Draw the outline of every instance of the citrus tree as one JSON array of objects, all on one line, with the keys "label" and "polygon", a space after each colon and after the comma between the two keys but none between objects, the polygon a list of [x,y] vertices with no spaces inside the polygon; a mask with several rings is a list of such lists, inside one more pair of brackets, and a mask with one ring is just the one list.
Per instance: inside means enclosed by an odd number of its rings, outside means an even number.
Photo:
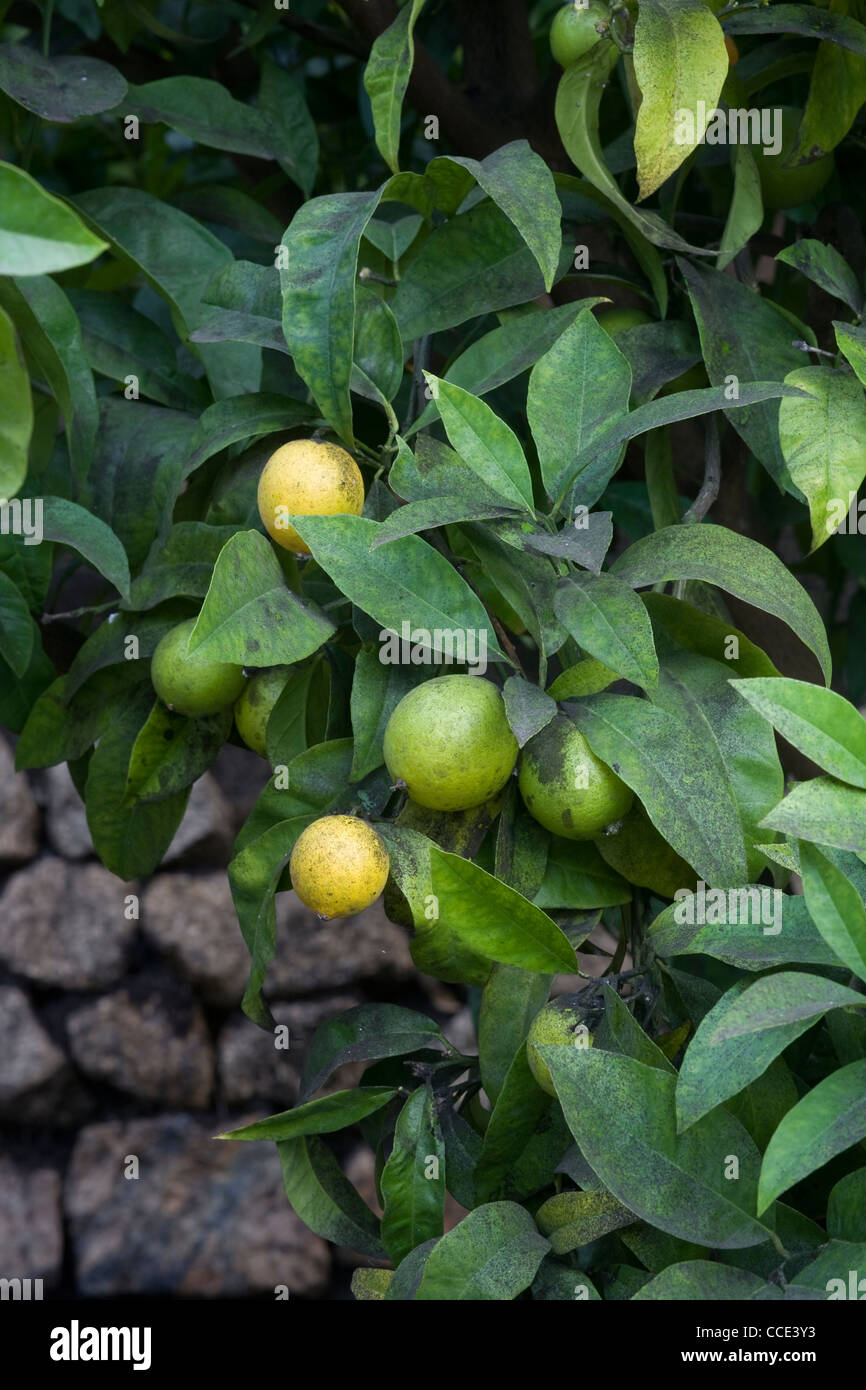
[{"label": "citrus tree", "polygon": [[[298,0],[0,3],[0,491],[0,709],[22,769],[68,763],[100,858],[123,881],[153,872],[172,840],[193,785],[230,740],[262,756],[262,789],[227,870],[251,965],[244,1011],[265,1030],[274,1026],[260,990],[275,947],[275,895],[293,891],[325,917],[360,911],[381,894],[421,970],[466,992],[477,1022],[478,1055],[463,1055],[428,1016],[393,1004],[364,1004],[321,1026],[310,1048],[300,1104],[223,1138],[276,1141],[289,1201],[312,1230],[369,1258],[353,1283],[357,1297],[395,1299],[801,1299],[849,1296],[848,1271],[866,1271],[866,766],[862,482],[866,469],[862,104],[866,95],[866,35],[860,2],[709,6],[697,0],[575,5],[517,0]],[[379,1217],[343,1174],[328,1136],[358,1124],[375,1155]],[[345,1061],[365,1064],[355,1089],[321,1092]],[[447,1194],[468,1213],[444,1232]]]}]

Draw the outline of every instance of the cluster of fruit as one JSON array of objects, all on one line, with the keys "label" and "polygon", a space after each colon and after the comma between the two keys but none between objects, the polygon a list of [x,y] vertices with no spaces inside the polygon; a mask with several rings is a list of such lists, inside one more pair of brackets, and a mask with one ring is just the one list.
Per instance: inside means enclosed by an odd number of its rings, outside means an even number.
[{"label": "cluster of fruit", "polygon": [[[410,691],[393,710],[384,734],[384,759],[391,778],[418,805],[438,812],[460,812],[485,803],[500,793],[517,765],[519,751],[498,687],[480,676],[448,675],[429,680]],[[634,796],[612,769],[594,756],[582,734],[565,715],[559,714],[522,749],[518,786],[529,813],[552,833],[580,841],[594,838],[629,812]],[[238,664],[191,659],[187,645],[196,620],[188,619],[163,636],[152,658],[151,675],[156,694],[171,709],[192,719],[213,715],[233,705],[237,731],[250,748],[265,757],[267,723],[289,675],[288,667],[270,668],[249,678]],[[328,815],[310,825],[296,842],[290,864],[291,879],[300,898],[323,917],[345,916],[365,909],[382,893],[389,871],[388,851],[377,832],[360,818]],[[288,516],[360,514],[364,501],[363,476],[351,456],[334,444],[299,439],[278,449],[267,462],[259,481],[258,504],[264,526],[277,543],[297,553],[308,549],[287,520]]]}]

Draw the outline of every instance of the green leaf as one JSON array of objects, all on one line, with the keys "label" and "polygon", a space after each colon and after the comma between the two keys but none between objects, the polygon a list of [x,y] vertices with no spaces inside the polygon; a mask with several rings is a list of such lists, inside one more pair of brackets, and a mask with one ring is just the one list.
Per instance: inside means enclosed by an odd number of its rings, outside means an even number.
[{"label": "green leaf", "polygon": [[515,226],[493,201],[485,201],[436,228],[406,268],[391,303],[404,343],[465,323],[470,319],[530,301],[545,292],[544,280],[534,256]]},{"label": "green leaf", "polygon": [[866,982],[866,907],[860,894],[851,880],[814,845],[802,840],[798,845],[804,896],[808,910],[818,930],[839,959],[853,974]]},{"label": "green leaf", "polygon": [[[553,836],[551,840],[544,881],[532,901],[540,908],[578,909],[586,911],[626,903],[631,900],[632,892],[628,882],[605,863],[595,845],[589,842],[581,843]],[[596,923],[588,918],[586,925],[587,935]]]},{"label": "green leaf", "polygon": [[414,28],[425,0],[410,0],[398,13],[392,23],[375,38],[364,73],[364,87],[370,99],[377,147],[385,162],[395,175],[399,171],[399,148],[402,108],[411,75],[414,58]]},{"label": "green leaf", "polygon": [[601,1297],[591,1280],[582,1270],[575,1270],[572,1265],[547,1257],[542,1263],[532,1286],[532,1296],[534,1300],[547,1301],[601,1301]]},{"label": "green leaf", "polygon": [[89,263],[107,249],[107,243],[94,236],[72,209],[59,199],[48,193],[26,171],[0,161],[0,275],[25,276],[48,274]]},{"label": "green leaf", "polygon": [[576,973],[578,969],[575,953],[564,934],[549,917],[520,894],[469,861],[434,848],[430,851],[432,891],[437,899],[439,916],[456,935],[474,950],[496,961],[543,973]]},{"label": "green leaf", "polygon": [[[708,377],[714,386],[728,385],[742,393],[748,382],[771,379],[783,381],[791,371],[803,367],[803,354],[792,345],[791,324],[772,302],[734,278],[717,270],[699,269],[684,260],[680,266],[693,307]],[[779,485],[790,491],[791,484],[779,442],[777,405],[772,398],[734,410],[735,401],[722,401],[728,420]]]},{"label": "green leaf", "polygon": [[731,687],[728,663],[702,657],[672,643],[666,632],[661,631],[657,646],[661,663],[661,675],[658,688],[650,694],[654,703],[693,727],[703,729],[707,751],[718,755],[719,781],[729,780],[738,808],[745,839],[750,878],[759,878],[766,863],[754,847],[759,835],[757,828],[763,816],[776,804],[784,789],[784,777],[773,732],[757,712],[744,706]]},{"label": "green leaf", "polygon": [[295,1107],[291,1110],[277,1114],[216,1136],[223,1139],[246,1140],[272,1139],[282,1141],[341,1130],[348,1127],[385,1106],[397,1092],[391,1087],[359,1087],[352,1090],[338,1091]]},{"label": "green leaf", "polygon": [[516,1053],[526,1038],[532,1020],[548,999],[551,976],[541,975],[512,966],[498,964],[493,967],[483,991],[478,1026],[479,1061],[484,1089],[494,1107]]},{"label": "green leaf", "polygon": [[60,287],[48,276],[33,276],[14,280],[0,281],[0,300],[13,320],[23,341],[28,358],[53,394],[63,418],[73,472],[78,480],[86,478],[92,463],[99,422],[99,410],[92,373],[89,365],[76,308]]},{"label": "green leaf", "polygon": [[598,464],[598,458],[647,431],[682,420],[690,419],[722,410],[726,411],[744,409],[756,403],[797,394],[797,389],[780,383],[761,381],[738,386],[738,395],[731,400],[728,387],[714,387],[673,392],[661,398],[648,401],[602,429],[593,445],[582,449],[571,465],[556,505],[560,505],[570,485],[576,484],[580,500],[590,506],[603,493],[612,474],[611,466]]},{"label": "green leaf", "polygon": [[90,760],[84,796],[88,827],[97,853],[106,867],[120,878],[127,881],[153,872],[161,861],[173,838],[185,811],[189,795],[187,788],[156,802],[126,802],[126,778],[132,749],[153,702],[153,692],[147,687],[115,710],[112,719],[103,730],[97,747]]},{"label": "green leaf", "polygon": [[356,657],[351,696],[351,716],[354,744],[351,780],[357,783],[382,764],[384,732],[391,714],[398,703],[417,682],[417,671],[405,666],[381,663],[379,647],[363,646]]},{"label": "green leaf", "polygon": [[504,1077],[486,1127],[474,1178],[476,1198],[480,1201],[516,1196],[514,1174],[517,1162],[540,1127],[551,1108],[550,1098],[538,1085],[530,1069],[527,1059],[525,1042],[521,1041]]},{"label": "green leaf", "polygon": [[748,983],[743,992],[735,999],[718,1027],[718,1038],[723,1041],[804,1021],[813,1022],[830,1009],[860,1005],[866,1007],[866,997],[819,975],[810,975],[800,971],[781,971]]},{"label": "green leaf", "polygon": [[762,827],[779,831],[791,838],[797,838],[852,851],[859,854],[866,854],[866,793],[825,777],[819,777],[796,785],[761,823]]},{"label": "green leaf", "polygon": [[[567,328],[531,371],[526,411],[538,453],[545,487],[551,499],[559,496],[574,470],[575,460],[588,450],[611,423],[627,414],[632,384],[631,369],[622,354],[588,308]],[[612,473],[619,462],[619,445],[603,454],[597,466]]]},{"label": "green leaf", "polygon": [[[445,379],[480,397],[515,378],[535,364],[553,345],[561,334],[583,310],[600,302],[599,298],[589,298],[572,303],[556,306],[541,313],[508,316],[503,323],[472,343],[448,368]],[[405,432],[406,438],[429,425],[438,413],[435,400],[431,400],[419,418]]]},{"label": "green leaf", "polygon": [[396,1265],[416,1247],[443,1234],[446,1188],[445,1149],[430,1082],[417,1088],[405,1103],[397,1120],[391,1152],[382,1172],[380,1183],[383,1201],[382,1236],[390,1259]]},{"label": "green leaf", "polygon": [[189,719],[170,711],[161,701],[156,701],[132,748],[127,777],[127,797],[133,801],[153,801],[162,799],[191,786],[211,766],[227,739],[232,727],[232,713],[229,709],[213,716]]},{"label": "green leaf", "polygon": [[860,1273],[866,1262],[866,1243],[832,1240],[824,1248],[819,1256],[799,1272],[787,1287],[786,1296],[791,1299],[813,1298],[820,1301],[839,1299],[862,1299],[863,1284]]},{"label": "green leaf", "polygon": [[772,889],[749,885],[740,888],[713,890],[686,895],[663,910],[651,924],[649,936],[656,954],[662,957],[697,954],[706,955],[746,970],[757,971],[784,964],[838,965],[837,957],[815,928],[802,896],[781,895],[774,900]]},{"label": "green leaf", "polygon": [[[201,326],[210,314],[203,297],[215,273],[232,263],[231,251],[197,220],[142,189],[123,187],[106,187],[75,196],[75,204],[95,224],[117,252],[130,258],[141,270],[153,288],[174,307],[187,334]],[[218,398],[259,390],[261,372],[261,350],[242,341],[198,345],[198,354],[204,363],[213,392]]]},{"label": "green leaf", "polygon": [[[854,272],[835,247],[811,238],[804,238],[784,248],[776,257],[778,261],[793,267],[826,292],[845,303],[859,316],[864,308],[864,293]],[[866,90],[862,98],[866,100]],[[831,146],[822,146],[825,150]]]},{"label": "green leaf", "polygon": [[484,1204],[471,1212],[452,1230],[445,1234],[428,1256],[421,1281],[415,1296],[416,1301],[494,1301],[513,1300],[531,1284],[550,1246],[540,1234],[526,1209],[510,1202]]},{"label": "green leaf", "polygon": [[[748,985],[748,981],[740,980],[719,1001],[703,1019],[689,1044],[679,1072],[676,1095],[678,1131],[683,1131],[713,1109],[736,1095],[762,1074],[787,1046],[809,1028],[821,1015],[821,1011],[757,1031],[728,1035],[724,1031],[728,1018]],[[794,981],[811,978],[792,974],[789,978]]]},{"label": "green leaf", "polygon": [[196,521],[175,523],[163,543],[156,543],[137,577],[132,582],[129,599],[121,605],[137,613],[154,608],[165,601],[180,595],[202,599],[208,590],[218,555],[227,541],[235,532],[234,526],[219,527]]},{"label": "green leaf", "polygon": [[735,34],[793,33],[829,41],[857,54],[866,55],[866,27],[848,16],[826,9],[816,9],[809,5],[787,4],[776,4],[764,12],[740,12],[727,15],[724,22],[725,32]]},{"label": "green leaf", "polygon": [[22,107],[49,122],[66,123],[116,107],[127,94],[127,81],[116,68],[99,59],[78,55],[50,58],[21,43],[5,43],[0,46],[0,88]]},{"label": "green leaf", "polygon": [[[814,151],[829,151],[834,149],[848,133],[866,99],[866,54],[850,52],[830,40],[819,43],[812,70],[808,97],[801,121],[797,146],[789,157],[795,166],[803,160],[808,160]],[[862,0],[838,0],[830,12],[836,17],[849,15],[862,24],[866,14]],[[854,306],[858,316],[862,305],[862,292],[860,292],[860,306]]]},{"label": "green leaf", "polygon": [[322,1023],[318,1028],[306,1053],[300,1099],[305,1101],[324,1085],[337,1068],[347,1064],[410,1055],[443,1039],[438,1024],[416,1011],[392,1004],[370,1003],[351,1008]]},{"label": "green leaf", "polygon": [[0,494],[6,500],[15,496],[27,476],[29,452],[33,426],[33,405],[28,374],[21,360],[14,325],[4,310],[0,309]]},{"label": "green leaf", "polygon": [[[319,159],[319,143],[318,132],[301,90],[294,77],[277,63],[263,56],[261,63],[261,78],[258,105],[278,135],[277,160],[283,170],[301,189],[305,196],[309,197],[316,179]],[[268,238],[272,246],[275,239]]]},{"label": "green leaf", "polygon": [[639,698],[601,693],[567,705],[568,714],[587,739],[594,754],[613,768],[642,801],[650,818],[663,837],[708,883],[724,886],[747,880],[746,852],[738,810],[729,781],[719,784],[718,761],[707,752],[704,732]]},{"label": "green leaf", "polygon": [[381,524],[371,546],[372,550],[395,539],[460,522],[514,516],[516,512],[511,508],[493,503],[475,503],[457,495],[426,498],[397,507]]},{"label": "green leaf", "polygon": [[416,535],[406,536],[374,549],[372,544],[379,531],[378,523],[360,517],[340,515],[328,517],[291,517],[291,524],[297,529],[317,561],[345,596],[388,631],[399,635],[405,622],[413,629],[422,628],[431,634],[431,650],[441,653],[450,633],[473,635],[478,643],[485,642],[488,659],[505,660],[480,600],[444,556]]},{"label": "green leaf", "polygon": [[[737,1249],[765,1242],[768,1231],[753,1218],[760,1155],[743,1127],[721,1107],[680,1135],[676,1135],[675,1075],[599,1048],[566,1048],[543,1044],[540,1049],[552,1075],[568,1123],[585,1158],[606,1188],[637,1216],[669,1234],[717,1249]],[[738,1181],[727,1180],[724,1155],[737,1154],[739,1161]]]},{"label": "green leaf", "polygon": [[[561,209],[552,174],[544,160],[534,151],[526,140],[517,140],[504,145],[481,161],[457,156],[435,159],[427,167],[427,177],[434,180],[443,175],[448,176],[455,167],[465,169],[515,227],[532,253],[543,275],[545,290],[550,291],[557,276],[562,241],[561,224]],[[461,184],[458,198],[464,192]]]},{"label": "green leaf", "polygon": [[115,587],[122,596],[128,597],[130,583],[129,566],[123,545],[109,525],[77,503],[58,497],[46,497],[43,502],[43,534],[45,539],[63,543],[75,549]]},{"label": "green leaf", "polygon": [[722,1265],[705,1260],[693,1260],[670,1265],[631,1296],[633,1301],[663,1300],[668,1301],[721,1301],[778,1300],[783,1298],[782,1290],[776,1285],[768,1284],[758,1276],[746,1270]]},{"label": "green leaf", "polygon": [[[126,388],[130,375],[136,378],[140,395],[158,404],[182,410],[201,402],[203,384],[178,370],[176,345],[162,329],[115,294],[89,290],[71,290],[69,298],[74,313],[68,313],[70,328],[74,328],[76,347],[81,359],[80,371],[89,368]],[[22,289],[39,285],[51,286],[60,298],[62,294],[50,279],[21,281]],[[97,416],[95,396],[91,381],[89,393],[93,398],[94,436]]]},{"label": "green leaf", "polygon": [[35,627],[25,600],[16,584],[5,572],[0,571],[0,654],[18,678],[22,677],[28,669],[33,652]]},{"label": "green leaf", "polygon": [[773,679],[733,680],[731,685],[782,734],[785,739],[834,777],[853,786],[866,789],[866,722],[855,706],[834,692],[808,682],[781,677]]},{"label": "green leaf", "polygon": [[788,398],[781,401],[779,413],[779,439],[791,479],[808,500],[812,528],[812,551],[827,540],[848,510],[849,494],[857,491],[866,473],[866,403],[862,386],[848,371],[833,371],[825,367],[807,366],[789,373],[785,380],[787,384],[809,392],[809,398]]},{"label": "green leaf", "polygon": [[508,722],[520,746],[524,746],[530,739],[550,722],[557,712],[556,701],[540,689],[523,678],[515,675],[508,678],[503,687],[503,694]]},{"label": "green leaf", "polygon": [[467,465],[495,495],[521,510],[533,511],[532,481],[521,444],[511,429],[480,399],[429,372],[425,372],[451,445]]},{"label": "green leaf", "polygon": [[653,245],[701,254],[701,249],[690,246],[655,213],[636,209],[624,196],[604,160],[599,133],[599,109],[602,96],[620,56],[619,50],[611,40],[594,45],[586,56],[569,66],[560,78],[555,103],[555,120],[566,152],[584,177],[609,200],[615,210]]},{"label": "green leaf", "polygon": [[779,674],[769,657],[742,632],[727,621],[713,616],[669,595],[653,592],[645,592],[640,596],[649,611],[658,642],[666,635],[680,645],[698,654],[723,663],[741,677],[775,676]]},{"label": "green leaf", "polygon": [[738,144],[733,147],[732,163],[734,177],[734,191],[720,244],[716,268],[720,271],[725,269],[735,257],[749,242],[762,225],[764,213],[759,173],[754,154],[748,145]]},{"label": "green leaf", "polygon": [[[703,0],[642,0],[634,33],[634,72],[642,97],[637,113],[634,142],[640,201],[660,188],[702,140],[708,119],[716,108],[730,64],[720,24]],[[683,110],[691,115],[691,132],[680,130]],[[704,119],[699,120],[698,103],[703,103]]]},{"label": "green leaf", "polygon": [[758,1195],[758,1213],[764,1212],[781,1193],[826,1164],[834,1157],[866,1137],[866,1061],[860,1061],[841,1068],[821,1081],[786,1115],[770,1140],[762,1165]]},{"label": "green leaf", "polygon": [[125,110],[137,115],[143,123],[162,123],[202,145],[253,157],[270,159],[285,158],[287,153],[277,130],[263,111],[237,100],[218,82],[202,77],[186,75],[168,77],[130,88]]},{"label": "green leaf", "polygon": [[228,662],[259,667],[295,663],[317,650],[335,630],[332,623],[312,604],[296,596],[287,586],[280,565],[269,542],[257,531],[242,531],[231,537],[219,553],[208,592],[190,639],[188,653],[191,660]]},{"label": "green leaf", "polygon": [[839,349],[853,369],[861,383],[866,384],[866,330],[861,326],[856,326],[846,323],[834,321],[833,325],[837,343]]},{"label": "green leaf", "polygon": [[229,397],[213,404],[202,412],[185,469],[185,475],[191,473],[209,459],[232,444],[294,429],[312,422],[316,417],[313,408],[290,397],[267,393],[254,393],[238,397]]},{"label": "green leaf", "polygon": [[866,1167],[848,1173],[836,1183],[829,1194],[827,1208],[827,1234],[837,1239],[855,1242],[866,1242]]},{"label": "green leaf", "polygon": [[789,627],[817,657],[828,685],[831,671],[831,658],[823,622],[809,595],[778,557],[766,547],[725,527],[704,523],[669,527],[642,538],[621,555],[611,568],[613,573],[637,589],[673,579],[698,579],[717,586],[762,610],[772,613]]},{"label": "green leaf", "polygon": [[380,193],[352,193],[316,197],[300,208],[281,239],[287,266],[280,269],[283,303],[283,332],[297,371],[308,386],[323,415],[350,448],[354,442],[350,390],[353,358],[356,272],[360,239],[380,200]]},{"label": "green leaf", "polygon": [[658,684],[659,668],[650,620],[645,607],[634,590],[613,575],[584,573],[572,576],[559,585],[554,598],[554,612],[570,635],[586,653],[600,661],[620,676],[649,690]]},{"label": "green leaf", "polygon": [[570,1191],[558,1193],[544,1202],[536,1213],[536,1221],[542,1234],[548,1238],[554,1254],[562,1255],[599,1239],[603,1236],[636,1222],[634,1214],[611,1194],[603,1189],[592,1191]]},{"label": "green leaf", "polygon": [[335,1245],[343,1245],[375,1259],[385,1258],[385,1252],[379,1234],[379,1221],[343,1174],[333,1154],[320,1139],[310,1136],[281,1142],[277,1145],[286,1195],[293,1210],[309,1229]]}]

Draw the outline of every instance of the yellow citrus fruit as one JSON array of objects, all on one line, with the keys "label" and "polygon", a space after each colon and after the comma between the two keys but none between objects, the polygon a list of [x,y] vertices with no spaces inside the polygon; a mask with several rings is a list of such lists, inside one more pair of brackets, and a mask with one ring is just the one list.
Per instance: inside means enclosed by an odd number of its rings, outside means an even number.
[{"label": "yellow citrus fruit", "polygon": [[389,855],[381,836],[365,821],[346,815],[333,815],[319,818],[304,830],[294,845],[289,866],[292,885],[300,900],[324,919],[354,915],[369,907],[382,893],[389,874]]},{"label": "yellow citrus fruit", "polygon": [[187,644],[197,619],[189,619],[173,628],[159,641],[151,661],[151,679],[157,695],[172,710],[188,717],[195,718],[216,714],[234,703],[243,689],[246,681],[242,666],[230,663],[207,661],[195,662],[187,656]]},{"label": "yellow citrus fruit", "polygon": [[336,444],[311,440],[295,440],[280,447],[269,458],[259,479],[257,499],[260,516],[269,535],[280,546],[295,553],[310,554],[309,548],[287,520],[288,516],[326,516],[342,514],[361,515],[364,503],[364,487],[362,475],[354,459]]},{"label": "yellow citrus fruit", "polygon": [[596,26],[600,23],[610,21],[607,5],[598,0],[589,0],[586,4],[569,3],[557,12],[552,23],[550,33],[550,44],[552,55],[557,63],[565,69],[573,64],[599,42],[601,35]]},{"label": "yellow citrus fruit", "polygon": [[553,833],[567,839],[592,840],[609,825],[621,819],[632,806],[633,793],[610,768],[593,754],[584,736],[565,715],[559,714],[527,743],[522,753],[519,774],[519,787],[526,807],[535,819]]},{"label": "yellow citrus fruit", "polygon": [[514,768],[519,746],[508,724],[501,694],[491,682],[477,676],[455,675],[435,678],[414,688],[398,704],[389,719],[384,738],[384,758],[392,779],[406,783],[409,797],[421,806],[440,811],[462,811],[481,804],[500,792]]},{"label": "yellow citrus fruit", "polygon": [[266,737],[267,726],[270,715],[284,688],[290,672],[290,666],[279,666],[258,673],[251,678],[235,705],[234,714],[236,727],[247,746],[262,756],[267,756]]},{"label": "yellow citrus fruit", "polygon": [[695,872],[666,841],[650,820],[643,806],[638,800],[611,834],[598,836],[596,845],[605,861],[632,884],[647,888],[664,898],[673,899],[678,888],[694,889],[697,877]]},{"label": "yellow citrus fruit", "polygon": [[547,1003],[534,1018],[527,1036],[527,1060],[534,1079],[541,1089],[553,1097],[556,1093],[549,1068],[538,1050],[539,1045],[557,1045],[588,1048],[593,1045],[593,1037],[584,1024],[580,1013],[571,999],[563,996]]}]

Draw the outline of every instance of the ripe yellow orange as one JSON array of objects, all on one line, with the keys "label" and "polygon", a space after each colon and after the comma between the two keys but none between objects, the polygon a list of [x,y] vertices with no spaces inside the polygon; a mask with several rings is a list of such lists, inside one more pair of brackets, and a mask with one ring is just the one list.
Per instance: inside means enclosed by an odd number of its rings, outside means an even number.
[{"label": "ripe yellow orange", "polygon": [[259,479],[257,499],[260,516],[269,535],[280,546],[297,554],[310,554],[309,548],[288,521],[289,516],[328,516],[342,514],[361,515],[364,503],[364,487],[362,475],[355,461],[347,451],[333,443],[304,439],[284,444],[270,456]]}]

